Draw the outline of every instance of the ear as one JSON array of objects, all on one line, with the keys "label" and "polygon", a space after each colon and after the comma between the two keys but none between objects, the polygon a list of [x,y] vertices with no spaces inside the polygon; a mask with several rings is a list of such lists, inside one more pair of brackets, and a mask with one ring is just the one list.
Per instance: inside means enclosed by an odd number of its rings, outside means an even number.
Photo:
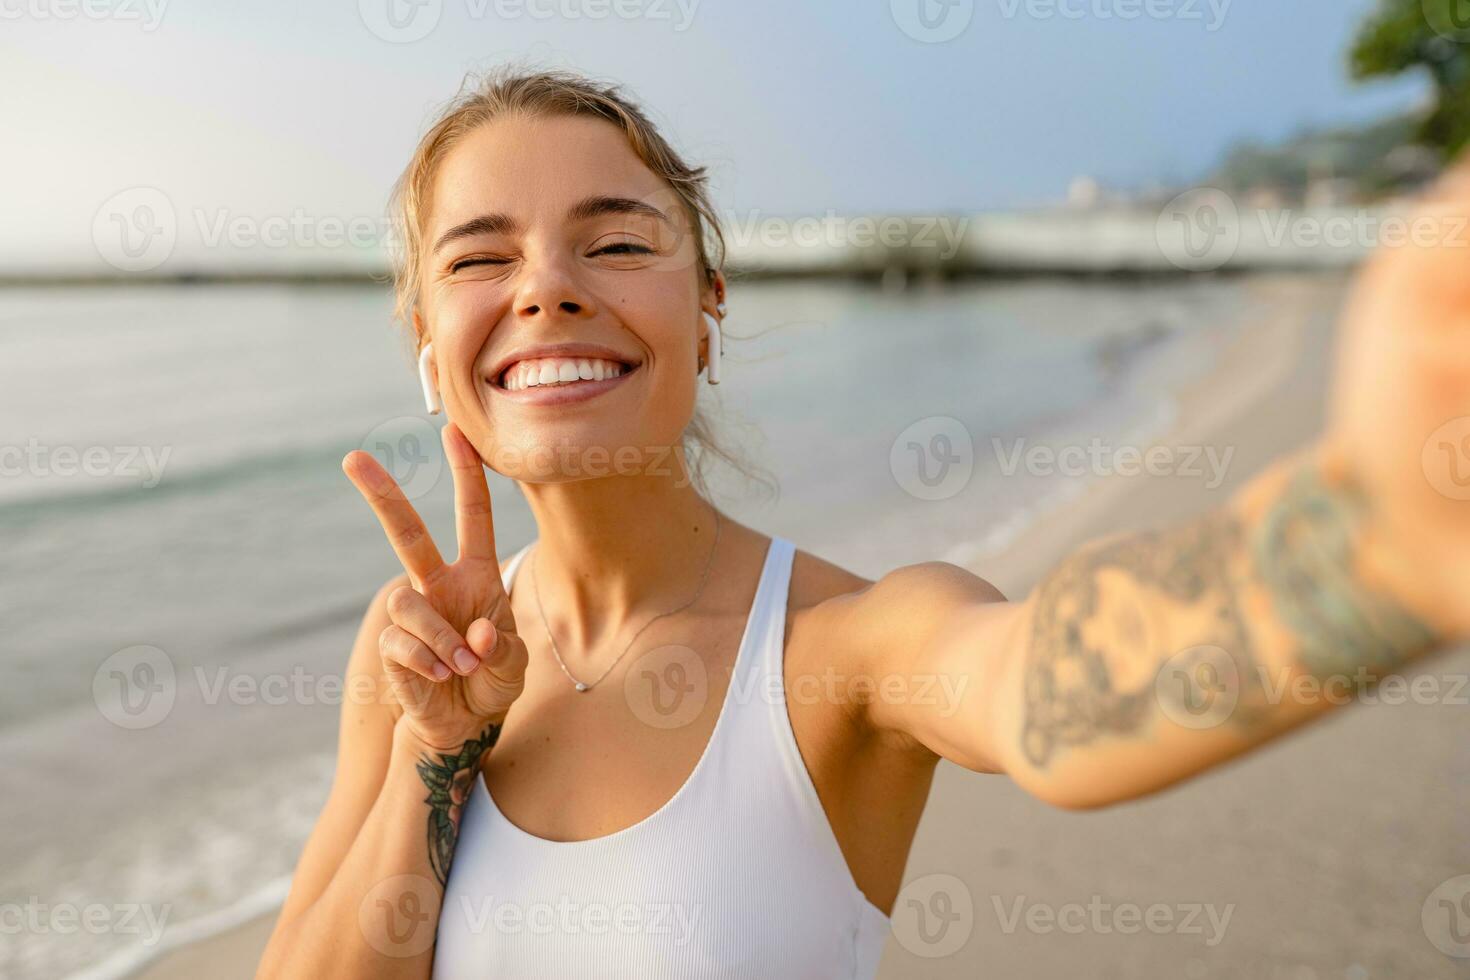
[{"label": "ear", "polygon": [[701,294],[700,303],[702,309],[712,315],[719,316],[718,306],[725,304],[727,285],[723,271],[717,270],[710,275]]}]

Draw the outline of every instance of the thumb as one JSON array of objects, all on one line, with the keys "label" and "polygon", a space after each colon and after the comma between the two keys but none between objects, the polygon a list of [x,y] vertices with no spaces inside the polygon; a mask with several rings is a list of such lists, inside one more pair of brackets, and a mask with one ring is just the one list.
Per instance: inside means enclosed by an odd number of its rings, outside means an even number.
[{"label": "thumb", "polygon": [[480,618],[472,622],[464,634],[472,651],[481,658],[484,666],[500,683],[517,684],[522,680],[528,658],[524,643],[514,633],[497,630],[488,619]]}]

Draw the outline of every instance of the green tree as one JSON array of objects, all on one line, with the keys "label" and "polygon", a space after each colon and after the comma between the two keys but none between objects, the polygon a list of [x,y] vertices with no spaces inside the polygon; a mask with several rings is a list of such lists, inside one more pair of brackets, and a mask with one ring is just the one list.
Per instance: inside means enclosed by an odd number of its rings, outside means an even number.
[{"label": "green tree", "polygon": [[1353,76],[1357,79],[1396,75],[1420,68],[1427,70],[1435,86],[1435,104],[1419,125],[1418,140],[1450,157],[1470,144],[1470,0],[1380,0],[1379,7],[1364,23],[1350,56]]}]

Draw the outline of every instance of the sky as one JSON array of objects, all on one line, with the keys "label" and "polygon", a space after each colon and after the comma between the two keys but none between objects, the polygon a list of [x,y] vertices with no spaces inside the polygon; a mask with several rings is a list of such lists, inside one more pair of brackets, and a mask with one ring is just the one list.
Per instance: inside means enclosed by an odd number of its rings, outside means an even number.
[{"label": "sky", "polygon": [[[100,263],[95,235],[121,203],[161,200],[175,212],[181,252],[215,240],[229,224],[304,215],[308,227],[379,220],[391,186],[436,107],[455,92],[466,72],[510,61],[577,70],[625,83],[687,156],[710,166],[718,207],[738,216],[910,211],[922,214],[1038,206],[1060,200],[1080,173],[1119,187],[1196,182],[1237,140],[1277,140],[1308,126],[1361,122],[1417,104],[1427,89],[1421,78],[1354,84],[1344,68],[1352,32],[1376,0],[461,0],[255,0],[0,0],[0,195],[0,260],[11,268]],[[293,247],[310,233],[291,232]]]}]

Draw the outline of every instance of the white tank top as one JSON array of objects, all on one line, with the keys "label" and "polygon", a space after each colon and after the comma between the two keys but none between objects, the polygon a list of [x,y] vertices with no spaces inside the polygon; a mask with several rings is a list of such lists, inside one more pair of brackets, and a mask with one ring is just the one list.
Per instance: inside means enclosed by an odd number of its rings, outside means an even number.
[{"label": "white tank top", "polygon": [[[701,757],[686,781],[662,807],[636,824],[605,836],[576,842],[551,842],[516,827],[499,811],[482,777],[475,779],[461,818],[460,835],[440,915],[433,968],[434,978],[639,978],[643,980],[706,978],[873,978],[889,928],[888,916],[867,900],[853,880],[798,750],[787,710],[782,671],[786,603],[794,548],[785,538],[772,538],[718,720]],[[504,575],[507,592],[529,544],[509,562]]]}]

